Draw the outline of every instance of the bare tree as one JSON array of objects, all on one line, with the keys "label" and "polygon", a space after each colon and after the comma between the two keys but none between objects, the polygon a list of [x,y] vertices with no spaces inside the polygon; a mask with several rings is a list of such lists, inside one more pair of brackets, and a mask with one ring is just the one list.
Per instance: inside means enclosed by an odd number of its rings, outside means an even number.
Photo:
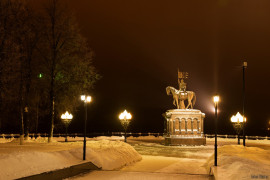
[{"label": "bare tree", "polygon": [[[16,82],[19,71],[19,66],[18,59],[20,58],[19,47],[15,38],[18,31],[18,20],[21,14],[22,10],[22,3],[14,0],[1,0],[0,3],[0,114],[3,114],[3,105],[7,102],[18,97],[16,92],[19,88],[15,86],[19,83],[13,83]],[[0,116],[0,131],[2,128],[3,116]],[[21,120],[21,125],[23,125],[23,117]],[[23,131],[20,132],[23,134]]]},{"label": "bare tree", "polygon": [[[0,114],[4,114],[2,113],[3,109],[3,105],[4,91],[5,86],[4,81],[4,77],[3,79],[4,73],[5,65],[8,60],[7,61],[8,52],[7,52],[9,48],[8,47],[10,46],[11,32],[12,27],[11,22],[12,21],[11,16],[11,12],[12,4],[10,1],[4,0],[2,1],[0,1]],[[2,124],[3,118],[4,117],[0,116],[0,131],[2,131]]]},{"label": "bare tree", "polygon": [[[7,120],[11,113],[14,120],[12,124],[20,125],[21,145],[23,142],[24,132],[27,139],[31,127],[33,127],[30,120],[35,119],[35,128],[37,133],[37,124],[40,114],[48,113],[50,117],[48,122],[50,125],[48,142],[51,142],[55,122],[59,114],[67,110],[74,111],[80,102],[78,98],[80,94],[90,92],[96,81],[100,78],[92,64],[93,54],[86,41],[81,35],[78,27],[72,15],[65,5],[59,0],[47,0],[43,13],[38,9],[36,13],[30,7],[27,1],[7,0],[1,0],[0,3],[0,115],[0,132],[2,129],[2,123],[4,118]],[[3,109],[9,113],[6,117],[3,117]],[[13,109],[4,108],[4,103]],[[42,112],[38,109],[42,105]],[[17,119],[21,120],[18,123]]]},{"label": "bare tree", "polygon": [[66,6],[59,0],[49,0],[45,7],[44,15],[44,37],[42,46],[39,50],[44,60],[45,72],[45,76],[48,75],[49,90],[48,88],[49,93],[50,125],[48,143],[52,140],[56,113],[65,109],[68,110],[73,110],[77,107],[79,102],[78,100],[79,94],[85,91],[89,91],[92,87],[94,83],[99,77],[92,64],[92,60],[93,54],[87,45],[86,41],[81,36],[72,14],[68,11]]},{"label": "bare tree", "polygon": [[35,99],[34,94],[30,93],[31,88],[38,89],[37,81],[33,80],[37,77],[39,66],[37,62],[39,58],[36,53],[37,44],[40,38],[41,24],[41,19],[38,15],[34,13],[31,8],[29,8],[28,4],[24,4],[23,14],[21,16],[19,25],[21,26],[18,39],[19,39],[19,44],[21,48],[23,55],[21,59],[21,81],[24,91],[22,94],[24,102],[24,106],[23,107],[25,119],[24,123],[25,131],[25,138],[28,139],[29,135],[29,128],[30,110],[34,107],[30,101]]}]

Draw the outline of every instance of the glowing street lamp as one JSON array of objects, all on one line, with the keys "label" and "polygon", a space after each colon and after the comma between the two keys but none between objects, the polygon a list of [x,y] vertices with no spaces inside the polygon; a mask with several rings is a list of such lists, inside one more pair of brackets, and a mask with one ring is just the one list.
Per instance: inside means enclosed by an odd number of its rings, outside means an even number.
[{"label": "glowing street lamp", "polygon": [[84,130],[84,138],[83,153],[83,160],[87,159],[86,158],[86,133],[87,117],[87,103],[90,103],[92,100],[91,96],[89,96],[81,95],[81,99],[84,103],[85,109],[85,115]]},{"label": "glowing street lamp", "polygon": [[125,143],[126,141],[126,131],[129,125],[130,121],[132,117],[132,115],[125,110],[125,111],[120,114],[119,117],[121,124],[123,127],[125,131]]},{"label": "glowing street lamp", "polygon": [[219,95],[218,97],[217,95],[213,97],[214,102],[215,106],[215,163],[214,161],[215,165],[216,167],[217,165],[217,122],[218,120],[217,111],[219,99]]},{"label": "glowing street lamp", "polygon": [[243,123],[246,122],[246,118],[245,118],[238,112],[237,114],[232,116],[231,118],[231,122],[232,122],[234,128],[238,135],[238,144],[240,144],[240,133],[243,127]]},{"label": "glowing street lamp", "polygon": [[65,124],[66,129],[66,133],[65,142],[68,142],[67,137],[68,132],[67,134],[68,131],[67,131],[69,124],[70,124],[73,117],[71,113],[70,115],[67,110],[66,113],[61,115],[62,122]]},{"label": "glowing street lamp", "polygon": [[215,104],[217,104],[219,101],[219,96],[214,96],[213,99]]}]

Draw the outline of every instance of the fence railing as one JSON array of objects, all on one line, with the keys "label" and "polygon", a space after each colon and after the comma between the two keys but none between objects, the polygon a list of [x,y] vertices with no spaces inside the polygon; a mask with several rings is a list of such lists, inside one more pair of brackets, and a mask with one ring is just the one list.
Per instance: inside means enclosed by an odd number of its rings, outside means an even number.
[{"label": "fence railing", "polygon": [[[107,136],[123,136],[124,134],[124,132],[105,132],[101,133],[89,133],[88,132],[87,137],[92,138],[90,137]],[[151,132],[145,133],[135,133],[129,132],[128,131],[127,136],[139,137],[140,136],[153,136],[157,137],[162,136],[165,134],[163,133],[149,133]],[[268,136],[246,136],[247,139],[254,140],[270,140],[270,137]],[[0,138],[16,138],[20,137],[20,134],[0,134]],[[33,138],[40,137],[48,137],[48,134],[46,133],[40,133],[34,134],[36,133],[31,133],[30,132],[29,137]],[[237,135],[217,135],[217,137],[221,138],[230,139],[234,139],[238,137]],[[83,137],[83,133],[69,133],[68,136],[71,137]],[[60,133],[56,133],[55,132],[54,137],[65,137],[66,135],[67,134]],[[213,138],[216,136],[213,134],[205,134],[205,137],[209,138]],[[241,140],[243,137],[244,136],[240,136]]]},{"label": "fence railing", "polygon": [[[88,137],[107,136],[124,136],[124,132],[103,132],[101,133],[88,133],[87,136]],[[143,136],[153,136],[157,137],[159,136],[163,136],[163,133],[149,133],[151,132],[145,133],[137,133],[127,132],[127,136],[132,136],[136,137]],[[0,138],[16,138],[20,137],[20,134],[0,134]],[[48,137],[48,134],[46,133],[29,133],[29,137]],[[68,133],[68,136],[71,137],[82,137],[84,136],[83,133]],[[67,135],[64,133],[54,133],[53,137],[64,137]]]},{"label": "fence railing", "polygon": [[[246,136],[246,139],[253,140],[270,140],[270,137],[268,136]],[[221,138],[230,139],[235,139],[239,137],[236,135],[217,135],[217,137]],[[208,138],[213,138],[216,136],[213,134],[206,134],[204,135]],[[240,135],[240,139],[243,139],[243,137],[244,136]]]}]

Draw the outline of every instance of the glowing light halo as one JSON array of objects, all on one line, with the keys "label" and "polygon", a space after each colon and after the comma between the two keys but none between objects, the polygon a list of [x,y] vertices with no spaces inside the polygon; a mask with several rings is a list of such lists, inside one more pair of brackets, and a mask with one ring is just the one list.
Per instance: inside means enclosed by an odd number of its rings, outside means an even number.
[{"label": "glowing light halo", "polygon": [[246,117],[244,118],[238,111],[237,114],[232,116],[231,118],[231,122],[234,123],[243,123],[243,119],[246,123]]},{"label": "glowing light halo", "polygon": [[219,95],[218,97],[217,95],[213,97],[214,103],[218,103],[219,101]]},{"label": "glowing light halo", "polygon": [[125,110],[124,109],[124,113],[123,111],[119,116],[119,119],[122,120],[127,119],[128,120],[132,118],[132,115]]},{"label": "glowing light halo", "polygon": [[66,111],[64,115],[63,113],[61,116],[61,119],[72,119],[73,117],[73,115],[68,113],[68,111]]},{"label": "glowing light halo", "polygon": [[86,103],[90,103],[92,101],[92,97],[91,96],[81,95],[81,100],[85,102]]}]

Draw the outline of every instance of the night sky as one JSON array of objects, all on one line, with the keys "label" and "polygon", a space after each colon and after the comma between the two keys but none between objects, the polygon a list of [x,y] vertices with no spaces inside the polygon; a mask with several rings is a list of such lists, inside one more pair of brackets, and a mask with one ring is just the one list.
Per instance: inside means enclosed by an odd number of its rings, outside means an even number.
[{"label": "night sky", "polygon": [[[230,117],[238,112],[242,113],[242,62],[247,60],[248,64],[246,75],[246,105],[245,110],[247,118],[247,135],[267,135],[265,130],[270,118],[269,105],[270,99],[269,92],[270,38],[270,0],[264,0],[218,0],[190,1],[172,0],[168,1],[160,0],[149,0],[145,1],[133,0],[70,0],[69,4],[77,18],[82,33],[88,40],[90,46],[95,52],[94,64],[102,76],[101,80],[97,83],[95,89],[89,94],[93,96],[93,101],[89,108],[89,131],[93,132],[110,131],[122,131],[118,118],[119,113],[125,109],[132,113],[133,117],[129,131],[136,132],[163,132],[163,118],[161,114],[170,109],[174,108],[172,96],[167,96],[165,89],[168,86],[178,87],[177,80],[177,69],[188,72],[187,89],[195,92],[197,97],[195,109],[199,109],[206,114],[205,123],[205,133],[214,133],[214,106],[211,97],[217,93],[220,95],[218,132],[222,134],[235,133],[230,122]],[[83,107],[80,107],[74,120],[83,118]]]}]

